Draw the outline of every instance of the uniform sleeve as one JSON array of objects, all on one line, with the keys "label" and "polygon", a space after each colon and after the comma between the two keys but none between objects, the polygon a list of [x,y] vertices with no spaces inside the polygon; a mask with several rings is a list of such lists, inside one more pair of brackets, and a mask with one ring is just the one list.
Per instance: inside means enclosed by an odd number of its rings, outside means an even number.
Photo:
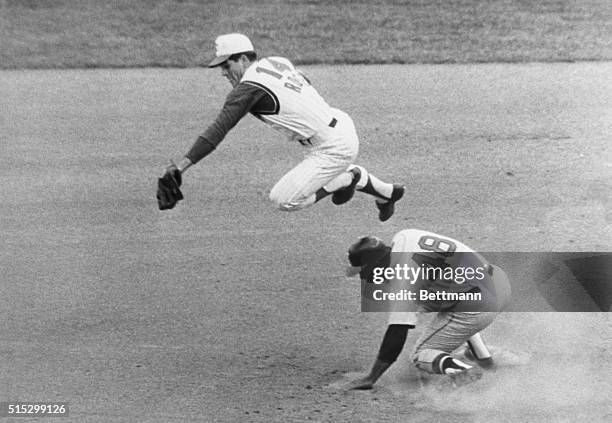
[{"label": "uniform sleeve", "polygon": [[209,154],[215,149],[233,127],[250,111],[252,107],[268,94],[261,88],[250,84],[240,83],[228,95],[221,111],[213,122],[195,142],[189,151],[186,156],[192,163],[196,163]]}]

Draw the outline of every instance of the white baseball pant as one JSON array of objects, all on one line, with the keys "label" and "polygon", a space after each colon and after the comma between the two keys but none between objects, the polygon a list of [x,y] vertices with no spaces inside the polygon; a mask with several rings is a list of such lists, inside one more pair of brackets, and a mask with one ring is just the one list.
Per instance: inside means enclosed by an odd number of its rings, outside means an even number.
[{"label": "white baseball pant", "polygon": [[347,178],[346,173],[357,156],[359,147],[359,142],[356,130],[352,119],[345,113],[336,109],[334,113],[337,121],[334,127],[328,127],[310,139],[312,146],[302,162],[292,169],[279,180],[272,189],[269,196],[270,200],[276,204],[279,209],[286,211],[295,211],[311,205],[315,202],[315,194],[318,190],[327,186],[335,186],[329,193],[347,184],[337,184],[340,178]]},{"label": "white baseball pant", "polygon": [[495,312],[441,312],[439,313],[432,313],[431,320],[426,324],[420,337],[416,342],[414,351],[412,357],[416,365],[420,368],[433,373],[432,364],[436,357],[443,353],[450,354],[475,335],[490,325],[498,314]]}]

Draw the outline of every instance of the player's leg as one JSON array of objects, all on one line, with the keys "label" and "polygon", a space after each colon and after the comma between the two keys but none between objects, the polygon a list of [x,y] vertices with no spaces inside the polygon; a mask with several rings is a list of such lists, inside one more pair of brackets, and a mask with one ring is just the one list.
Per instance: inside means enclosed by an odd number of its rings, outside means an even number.
[{"label": "player's leg", "polygon": [[273,188],[270,194],[270,199],[282,210],[289,211],[298,210],[309,206],[331,194],[333,202],[338,205],[348,202],[353,196],[356,189],[375,196],[377,200],[376,204],[379,209],[379,220],[386,221],[394,214],[394,205],[404,194],[404,186],[384,182],[372,175],[364,167],[352,165],[357,155],[359,142],[353,122],[347,115],[340,120],[333,130],[328,130],[322,143],[306,156],[305,160],[284,176]]},{"label": "player's leg", "polygon": [[487,368],[491,368],[495,365],[491,354],[480,333],[476,333],[466,341],[466,348],[464,352],[464,356],[469,360],[477,363],[480,367]]},{"label": "player's leg", "polygon": [[[319,199],[329,193],[333,193],[332,202],[337,205],[344,204],[352,198],[356,189],[375,197],[377,206],[379,210],[379,220],[386,221],[394,214],[394,204],[404,195],[404,187],[398,184],[387,183],[370,174],[366,169],[361,166],[350,165],[349,172],[344,172],[335,179],[330,181],[319,193]],[[336,125],[318,135],[322,142],[317,148],[331,156],[351,157],[350,163],[353,164],[359,149],[359,141],[356,129],[353,121],[346,113],[336,110],[338,118]]]},{"label": "player's leg", "polygon": [[270,193],[270,200],[274,202],[280,210],[293,211],[307,207],[324,198],[336,190],[352,183],[352,174],[348,169],[351,157],[344,158],[331,156],[316,151],[304,157],[305,159],[280,179],[272,189]]},{"label": "player's leg", "polygon": [[359,182],[361,173],[359,168],[353,166],[352,168],[347,168],[347,170],[332,180],[321,189],[320,193],[322,198],[327,194],[333,193],[332,198],[332,202],[337,205],[341,205],[346,203],[352,199],[354,195],[357,183]]},{"label": "player's leg", "polygon": [[498,313],[470,313],[450,312],[448,313],[438,313],[434,315],[424,329],[423,333],[416,343],[413,355],[413,359],[417,367],[430,373],[443,374],[456,374],[471,369],[471,365],[451,356],[452,352],[463,345],[468,340],[492,323]]},{"label": "player's leg", "polygon": [[386,221],[393,215],[395,202],[399,201],[403,197],[405,189],[403,185],[385,182],[369,172],[362,166],[352,165],[350,169],[355,173],[358,172],[359,178],[355,185],[356,189],[367,194],[374,196],[379,213],[379,220]]},{"label": "player's leg", "polygon": [[374,175],[367,171],[364,167],[356,165],[352,165],[351,168],[356,168],[360,170],[360,179],[357,185],[357,190],[374,196],[377,200],[384,201],[390,199],[393,191],[393,184],[382,181]]}]

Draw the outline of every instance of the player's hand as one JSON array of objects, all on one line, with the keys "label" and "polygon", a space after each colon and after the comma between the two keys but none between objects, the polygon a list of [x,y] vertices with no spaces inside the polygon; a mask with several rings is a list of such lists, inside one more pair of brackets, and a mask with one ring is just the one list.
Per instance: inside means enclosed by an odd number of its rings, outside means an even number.
[{"label": "player's hand", "polygon": [[173,177],[177,178],[179,185],[182,181],[181,180],[181,173],[176,165],[172,160],[169,165],[166,167],[162,176],[164,176],[170,173]]},{"label": "player's hand", "polygon": [[352,277],[359,274],[361,270],[361,267],[351,266],[347,266],[345,269],[345,275],[348,277]]},{"label": "player's hand", "polygon": [[346,387],[346,390],[371,390],[373,387],[375,382],[369,378],[368,377],[364,377],[355,380],[348,383]]},{"label": "player's hand", "polygon": [[158,205],[160,210],[172,209],[178,202],[184,198],[182,192],[180,191],[180,187],[182,180],[181,172],[173,162],[165,170],[163,176],[158,179],[158,187],[156,197],[158,201]]}]

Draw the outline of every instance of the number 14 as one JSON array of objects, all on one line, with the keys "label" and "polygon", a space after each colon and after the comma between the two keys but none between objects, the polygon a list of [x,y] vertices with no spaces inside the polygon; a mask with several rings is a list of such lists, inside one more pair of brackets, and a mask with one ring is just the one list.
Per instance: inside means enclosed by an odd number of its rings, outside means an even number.
[{"label": "number 14", "polygon": [[[279,72],[287,72],[292,70],[288,65],[274,60],[267,59],[274,67],[278,72],[272,70],[267,68],[260,67],[256,67],[256,72],[260,73],[264,73],[269,75],[277,79],[282,79],[285,75]],[[286,75],[287,80],[284,84],[285,87],[294,91],[300,94],[302,89],[303,84],[294,74]]]}]

